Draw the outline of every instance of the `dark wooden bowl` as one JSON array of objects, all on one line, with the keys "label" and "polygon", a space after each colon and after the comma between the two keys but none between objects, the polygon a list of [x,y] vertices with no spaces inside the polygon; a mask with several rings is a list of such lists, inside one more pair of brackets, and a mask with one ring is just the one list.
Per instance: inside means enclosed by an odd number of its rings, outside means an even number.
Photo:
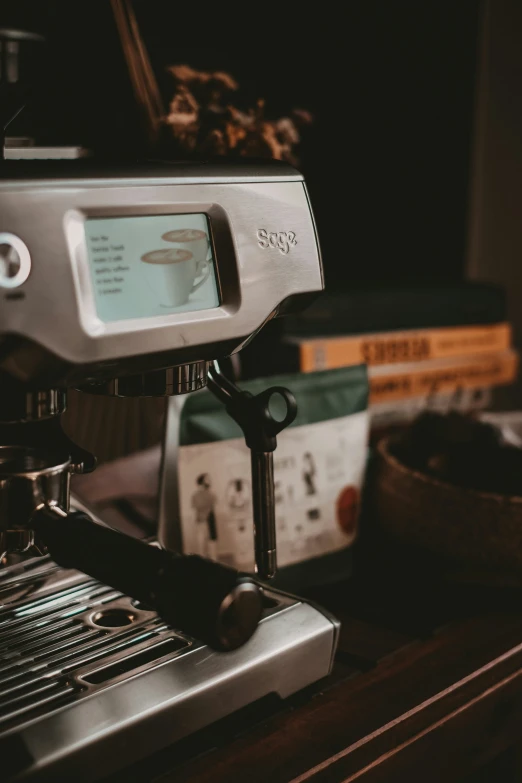
[{"label": "dark wooden bowl", "polygon": [[393,455],[394,435],[380,441],[377,445],[372,486],[373,494],[372,503],[378,524],[406,544],[416,546],[451,563],[470,569],[505,570],[522,577],[522,497],[499,495],[474,491],[439,481],[405,466]]}]

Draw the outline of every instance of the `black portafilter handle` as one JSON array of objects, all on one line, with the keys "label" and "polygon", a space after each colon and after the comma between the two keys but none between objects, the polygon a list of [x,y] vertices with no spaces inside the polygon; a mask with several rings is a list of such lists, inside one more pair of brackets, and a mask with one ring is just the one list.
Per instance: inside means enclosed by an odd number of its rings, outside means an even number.
[{"label": "black portafilter handle", "polygon": [[195,555],[176,555],[95,523],[83,512],[63,514],[44,506],[35,513],[31,524],[46,545],[50,555],[60,566],[79,570],[149,606],[173,627],[219,651],[229,651],[241,646],[252,636],[260,620],[262,611],[262,591],[255,582],[233,569]]}]

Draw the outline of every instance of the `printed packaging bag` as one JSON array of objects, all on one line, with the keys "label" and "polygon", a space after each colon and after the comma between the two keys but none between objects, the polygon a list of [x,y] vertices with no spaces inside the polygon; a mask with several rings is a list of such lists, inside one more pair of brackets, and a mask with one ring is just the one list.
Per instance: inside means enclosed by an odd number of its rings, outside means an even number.
[{"label": "printed packaging bag", "polygon": [[[346,576],[350,569],[348,549],[356,537],[358,516],[367,457],[369,431],[367,374],[364,365],[301,375],[283,375],[240,383],[241,388],[256,394],[271,386],[285,386],[295,395],[299,412],[293,424],[278,435],[274,461],[277,544],[279,573],[273,583],[289,590]],[[188,397],[182,409],[179,425],[178,480],[179,522],[183,552],[203,555],[247,572],[254,569],[250,454],[238,425],[229,417],[221,403],[206,389]]]}]

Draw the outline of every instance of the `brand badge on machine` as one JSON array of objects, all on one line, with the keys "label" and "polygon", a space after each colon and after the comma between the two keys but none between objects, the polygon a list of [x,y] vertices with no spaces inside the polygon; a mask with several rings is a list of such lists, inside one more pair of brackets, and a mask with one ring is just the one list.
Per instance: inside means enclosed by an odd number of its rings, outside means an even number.
[{"label": "brand badge on machine", "polygon": [[269,232],[264,229],[259,229],[257,232],[258,245],[263,249],[277,249],[284,255],[288,254],[291,248],[297,244],[297,241],[295,233],[291,231],[287,232]]}]

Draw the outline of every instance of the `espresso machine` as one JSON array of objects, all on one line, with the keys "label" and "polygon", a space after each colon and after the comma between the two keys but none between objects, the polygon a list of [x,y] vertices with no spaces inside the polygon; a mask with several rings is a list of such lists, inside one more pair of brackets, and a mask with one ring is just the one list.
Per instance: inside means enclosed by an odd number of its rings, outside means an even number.
[{"label": "espresso machine", "polygon": [[[80,160],[5,160],[0,163],[0,605],[0,746],[4,780],[91,780],[108,775],[269,694],[286,697],[330,673],[339,625],[327,612],[299,598],[270,589],[269,580],[277,568],[273,492],[272,456],[278,432],[295,418],[295,400],[287,389],[273,388],[256,397],[241,391],[221,370],[218,361],[239,351],[269,320],[303,308],[323,287],[322,267],[312,212],[302,175],[280,162],[135,163],[111,168]],[[141,541],[117,531],[71,492],[71,477],[95,470],[96,457],[68,436],[61,425],[70,389],[85,397],[160,397],[194,392],[207,384],[242,428],[251,451],[256,573],[248,575],[206,559],[167,551],[154,540]],[[283,401],[287,413],[276,418],[271,413],[274,396]],[[164,467],[172,457],[165,439]]]}]

